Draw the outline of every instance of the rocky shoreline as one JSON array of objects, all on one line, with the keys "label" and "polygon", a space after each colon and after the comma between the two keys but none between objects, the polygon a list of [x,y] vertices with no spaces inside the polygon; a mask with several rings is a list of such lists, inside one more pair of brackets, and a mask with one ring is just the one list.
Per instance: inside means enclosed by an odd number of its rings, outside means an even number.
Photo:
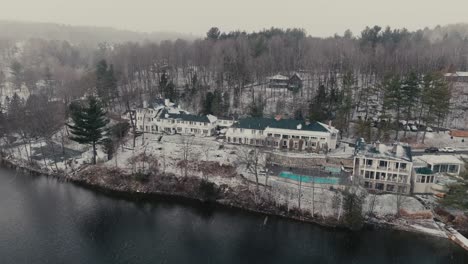
[{"label": "rocky shoreline", "polygon": [[[157,183],[139,182],[132,179],[130,184],[125,184],[129,182],[129,175],[119,174],[115,171],[107,171],[107,173],[111,173],[112,179],[118,179],[113,182],[100,181],[102,175],[96,177],[98,172],[91,168],[87,168],[69,175],[44,171],[37,168],[32,168],[1,157],[1,166],[22,171],[37,176],[45,176],[52,177],[78,185],[110,196],[133,200],[175,199],[179,201],[202,203],[233,208],[260,214],[267,216],[274,216],[286,218],[304,222],[314,223],[327,228],[348,229],[344,224],[331,218],[313,217],[308,213],[301,212],[297,210],[288,210],[283,207],[267,203],[263,200],[260,204],[252,191],[244,189],[237,189],[222,185],[218,186],[211,183],[205,191],[202,186],[206,184],[205,180],[198,178],[179,178],[172,175],[163,175],[159,176],[161,180],[164,184]],[[441,235],[434,232],[430,232],[397,223],[393,223],[375,219],[367,219],[364,228],[373,229],[388,229],[418,233],[438,237],[449,238],[445,235]]]}]

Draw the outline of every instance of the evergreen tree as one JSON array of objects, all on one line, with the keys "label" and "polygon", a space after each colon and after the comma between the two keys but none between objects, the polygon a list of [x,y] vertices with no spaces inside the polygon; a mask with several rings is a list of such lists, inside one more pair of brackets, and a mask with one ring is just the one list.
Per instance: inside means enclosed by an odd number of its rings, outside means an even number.
[{"label": "evergreen tree", "polygon": [[105,102],[107,101],[108,97],[107,89],[106,84],[107,66],[107,62],[104,60],[100,60],[96,66],[96,88],[97,94],[102,101]]},{"label": "evergreen tree", "polygon": [[327,94],[324,85],[320,85],[318,89],[317,94],[312,101],[309,106],[309,116],[311,121],[317,121],[321,122],[326,120],[330,117],[328,116],[327,103]]},{"label": "evergreen tree", "polygon": [[[426,127],[434,125],[437,125],[437,132],[443,119],[446,117],[450,110],[450,103],[451,95],[450,88],[446,81],[441,73],[432,73],[424,76],[423,81],[423,87],[421,97],[421,102],[423,110],[422,119],[426,126]],[[422,143],[424,143],[426,132],[426,130],[423,135]]]},{"label": "evergreen tree", "polygon": [[344,221],[347,226],[352,230],[358,230],[362,228],[364,224],[364,218],[362,212],[362,207],[365,197],[356,193],[357,192],[348,189],[343,192],[343,201]]},{"label": "evergreen tree", "polygon": [[352,99],[355,82],[353,74],[351,72],[347,72],[343,78],[343,87],[340,93],[340,99],[341,103],[338,106],[335,124],[338,129],[342,132],[348,134],[350,121],[351,119],[351,115],[353,107],[353,103]]},{"label": "evergreen tree", "polygon": [[[401,91],[404,115],[405,115],[406,125],[412,119],[415,106],[419,103],[420,93],[420,88],[419,77],[415,72],[411,72],[406,78],[401,88]],[[407,128],[404,131],[404,137],[406,136]]]},{"label": "evergreen tree", "polygon": [[207,115],[208,114],[213,114],[212,109],[212,105],[214,98],[214,94],[212,92],[208,92],[207,94],[206,92],[205,100],[203,102],[203,114]]},{"label": "evergreen tree", "polygon": [[383,103],[385,109],[392,110],[395,114],[396,119],[394,123],[395,133],[395,139],[398,139],[399,125],[400,120],[403,107],[403,96],[400,77],[396,75],[391,76],[387,76],[384,80],[383,85]]},{"label": "evergreen tree", "polygon": [[67,125],[71,130],[72,135],[71,139],[81,144],[88,144],[92,146],[93,152],[93,164],[96,164],[96,145],[103,143],[103,139],[105,135],[105,128],[108,122],[107,118],[105,116],[106,114],[103,109],[101,103],[97,99],[93,97],[88,97],[88,105],[78,107],[75,105],[71,110],[71,117],[73,121],[73,125]]},{"label": "evergreen tree", "polygon": [[304,120],[303,113],[302,115],[302,110],[300,109],[296,109],[294,112],[294,119],[297,120]]},{"label": "evergreen tree", "polygon": [[15,60],[11,63],[10,67],[10,71],[12,76],[12,82],[15,88],[15,89],[20,90],[24,81],[24,68],[21,64],[21,63],[16,60]]},{"label": "evergreen tree", "polygon": [[207,39],[212,40],[218,40],[218,38],[219,38],[221,34],[220,30],[216,27],[212,27],[207,33]]},{"label": "evergreen tree", "polygon": [[106,60],[100,60],[96,66],[96,88],[97,94],[103,103],[106,107],[114,97],[115,99],[118,95],[117,84],[113,68],[113,65],[108,66]]}]

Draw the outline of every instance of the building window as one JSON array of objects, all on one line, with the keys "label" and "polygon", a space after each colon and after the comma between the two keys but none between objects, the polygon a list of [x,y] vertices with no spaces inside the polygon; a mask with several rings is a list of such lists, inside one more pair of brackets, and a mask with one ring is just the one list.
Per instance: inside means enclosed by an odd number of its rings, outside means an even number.
[{"label": "building window", "polygon": [[267,136],[270,137],[272,136],[272,133],[267,133]]},{"label": "building window", "polygon": [[229,137],[227,137],[228,144],[229,143],[231,142],[231,138]]},{"label": "building window", "polygon": [[255,134],[255,130],[251,130],[251,134]]},{"label": "building window", "polygon": [[279,134],[274,134],[275,139],[276,138],[280,138],[282,136]]},{"label": "building window", "polygon": [[401,193],[406,193],[406,187],[404,186],[398,186],[398,192]]},{"label": "building window", "polygon": [[379,167],[385,167],[386,168],[388,164],[387,161],[380,160],[379,163]]},{"label": "building window", "polygon": [[366,160],[366,165],[368,166],[372,166],[373,162],[373,160],[368,160],[370,159]]},{"label": "building window", "polygon": [[275,140],[274,146],[277,147],[279,146],[279,143],[276,141]]},{"label": "building window", "polygon": [[233,137],[233,143],[236,143],[237,141],[236,137]]},{"label": "building window", "polygon": [[365,178],[369,179],[370,177],[370,172],[369,171],[365,171]]},{"label": "building window", "polygon": [[406,170],[407,166],[407,164],[405,163],[401,163],[400,165],[402,170]]},{"label": "building window", "polygon": [[383,191],[384,189],[384,184],[382,183],[375,183],[375,189]]},{"label": "building window", "polygon": [[449,165],[448,168],[448,172],[451,173],[457,173],[458,171],[458,165]]},{"label": "building window", "polygon": [[393,192],[395,191],[395,186],[394,185],[390,185],[390,184],[386,186],[386,191]]},{"label": "building window", "polygon": [[204,134],[208,134],[208,130],[204,129],[203,132]]},{"label": "building window", "polygon": [[261,130],[260,130],[257,132],[261,135],[263,135],[263,131]]},{"label": "building window", "polygon": [[372,186],[372,183],[367,181],[365,182],[364,183],[364,187],[366,188],[370,188],[371,190]]},{"label": "building window", "polygon": [[250,139],[250,144],[253,145],[254,145],[254,139]]},{"label": "building window", "polygon": [[380,175],[381,173],[380,172],[376,172],[375,178],[376,180],[380,180]]},{"label": "building window", "polygon": [[289,135],[283,135],[282,138],[285,139],[289,139]]}]

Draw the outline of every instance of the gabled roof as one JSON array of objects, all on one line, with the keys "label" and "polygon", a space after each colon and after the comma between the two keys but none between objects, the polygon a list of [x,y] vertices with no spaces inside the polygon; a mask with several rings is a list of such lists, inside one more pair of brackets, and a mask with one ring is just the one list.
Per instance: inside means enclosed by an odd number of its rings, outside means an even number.
[{"label": "gabled roof", "polygon": [[298,79],[302,81],[304,79],[302,75],[296,72],[290,77],[290,79],[296,76],[298,78],[300,78]]},{"label": "gabled roof", "polygon": [[239,119],[232,127],[240,128],[262,130],[266,130],[264,129],[268,128],[288,129],[293,130],[315,131],[320,132],[328,132],[330,131],[318,122],[313,122],[307,125],[304,121],[291,119],[279,119],[279,120],[272,118],[264,118],[246,117],[248,118]]},{"label": "gabled roof", "polygon": [[186,121],[197,122],[211,123],[208,117],[206,116],[202,116],[190,114],[182,112],[176,114],[163,111],[161,114],[161,118],[164,119],[173,119]]},{"label": "gabled roof", "polygon": [[447,73],[443,75],[446,77],[468,77],[468,72],[462,72],[458,71],[454,73]]},{"label": "gabled roof", "polygon": [[267,78],[267,79],[272,80],[289,80],[289,78],[288,77],[283,75],[278,74],[273,76]]}]

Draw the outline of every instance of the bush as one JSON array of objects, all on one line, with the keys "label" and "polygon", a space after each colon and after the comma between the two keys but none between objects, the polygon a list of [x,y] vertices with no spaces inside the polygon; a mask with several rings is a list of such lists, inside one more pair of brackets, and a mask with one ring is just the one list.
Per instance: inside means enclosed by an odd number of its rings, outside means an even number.
[{"label": "bush", "polygon": [[199,188],[200,197],[205,200],[210,201],[215,201],[218,195],[218,191],[215,184],[211,182],[204,180],[203,179],[200,183]]},{"label": "bush", "polygon": [[147,172],[139,171],[134,174],[136,180],[140,182],[141,183],[148,183],[150,179],[151,174]]}]

